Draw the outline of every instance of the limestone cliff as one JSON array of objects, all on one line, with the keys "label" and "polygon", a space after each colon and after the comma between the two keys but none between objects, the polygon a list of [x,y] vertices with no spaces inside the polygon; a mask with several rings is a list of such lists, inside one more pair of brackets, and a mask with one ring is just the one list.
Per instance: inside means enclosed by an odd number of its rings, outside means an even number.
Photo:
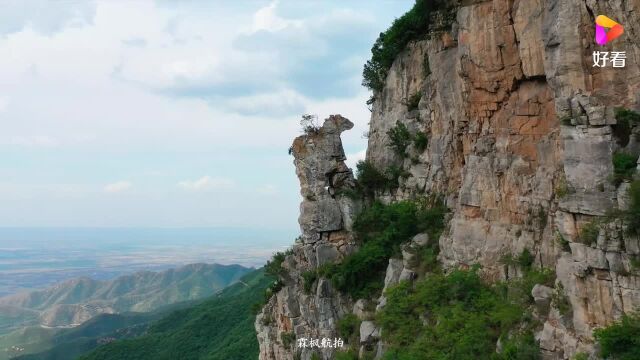
[{"label": "limestone cliff", "polygon": [[[448,268],[480,264],[488,281],[518,276],[517,269],[500,264],[501,257],[528,249],[534,254],[538,266],[556,269],[556,287],[566,294],[572,310],[566,315],[553,308],[539,315],[543,323],[536,336],[546,359],[569,359],[578,352],[593,353],[593,331],[640,307],[640,277],[631,260],[640,253],[639,239],[626,234],[621,223],[604,215],[625,205],[626,181],[618,185],[611,181],[613,153],[622,150],[637,153],[640,149],[640,129],[636,125],[623,136],[613,110],[618,107],[640,109],[640,0],[598,2],[594,0],[495,0],[491,1],[463,1],[456,5],[454,19],[440,31],[430,33],[428,39],[412,43],[397,57],[373,105],[366,159],[380,169],[401,165],[411,176],[401,178],[398,190],[377,194],[379,199],[387,202],[410,198],[419,192],[445,194],[452,216],[440,241],[440,261]],[[302,186],[301,227],[304,235],[284,264],[290,272],[284,287],[269,303],[256,322],[261,348],[261,359],[291,359],[294,354],[280,345],[279,333],[292,330],[297,335],[334,335],[337,318],[352,310],[352,301],[332,290],[329,283],[321,279],[314,293],[305,295],[300,281],[302,271],[339,258],[356,249],[348,231],[358,204],[339,195],[338,189],[352,186],[353,176],[345,165],[339,134],[351,124],[341,117],[331,117],[317,134],[301,136],[294,143],[295,165]],[[405,159],[390,150],[388,132],[400,121],[414,134],[424,133],[429,143],[422,151],[410,144]],[[625,25],[625,35],[603,48],[594,43],[594,17],[603,13]],[[626,51],[626,68],[593,67],[593,51]],[[596,218],[604,224],[592,244],[579,241],[580,231]],[[398,281],[403,270],[402,261],[390,260],[385,287]],[[543,301],[549,298],[550,288],[536,287],[534,297]],[[417,93],[421,98],[415,109],[407,104]],[[376,329],[366,321],[364,332],[375,335]],[[301,359],[310,359],[310,353],[303,352]],[[264,317],[275,319],[267,326]],[[331,351],[322,353],[329,360]]]},{"label": "limestone cliff", "polygon": [[[329,280],[320,279],[315,288],[305,290],[302,275],[305,271],[315,270],[324,264],[336,261],[355,250],[355,245],[349,231],[358,204],[341,193],[354,187],[353,172],[343,163],[346,159],[340,137],[341,132],[353,128],[353,123],[338,114],[326,120],[320,129],[308,129],[306,134],[296,138],[291,149],[297,174],[300,181],[303,201],[300,207],[300,223],[302,236],[297,240],[282,266],[286,270],[283,279],[283,288],[271,298],[256,320],[256,328],[260,345],[260,359],[294,359],[292,346],[282,339],[290,337],[314,339],[334,339],[338,336],[336,330],[337,320],[352,310],[352,304],[350,299],[333,290]],[[309,359],[315,349],[300,349],[301,359]],[[334,348],[326,348],[323,355],[328,359],[332,358]]]}]

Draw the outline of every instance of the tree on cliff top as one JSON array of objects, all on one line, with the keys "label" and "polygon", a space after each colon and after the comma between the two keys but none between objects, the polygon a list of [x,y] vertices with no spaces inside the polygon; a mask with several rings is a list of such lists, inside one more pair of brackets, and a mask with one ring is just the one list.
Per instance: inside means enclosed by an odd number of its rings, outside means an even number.
[{"label": "tree on cliff top", "polygon": [[371,59],[365,64],[363,72],[363,86],[375,91],[381,91],[383,87],[388,72],[399,53],[402,52],[411,41],[418,40],[425,38],[430,28],[430,18],[433,11],[442,7],[447,2],[444,0],[417,0],[412,9],[394,21],[390,28],[380,34],[371,49],[372,55]]}]

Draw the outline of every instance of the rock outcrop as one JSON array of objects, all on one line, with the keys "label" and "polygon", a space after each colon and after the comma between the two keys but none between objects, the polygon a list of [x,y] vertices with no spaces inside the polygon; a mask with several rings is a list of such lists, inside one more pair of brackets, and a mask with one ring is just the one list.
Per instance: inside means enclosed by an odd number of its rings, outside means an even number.
[{"label": "rock outcrop", "polygon": [[[353,309],[352,300],[335,291],[328,280],[321,278],[306,289],[302,275],[307,271],[313,271],[324,264],[337,261],[356,250],[350,231],[354,215],[358,208],[358,203],[343,194],[354,187],[353,172],[344,164],[346,159],[340,137],[341,132],[353,128],[353,123],[338,114],[327,118],[321,128],[308,129],[305,134],[295,139],[292,148],[296,170],[300,182],[302,199],[299,221],[302,235],[293,246],[283,265],[286,272],[283,281],[283,287],[267,304],[256,320],[256,327],[260,344],[260,359],[293,359],[295,346],[282,341],[283,337],[294,336],[298,339],[334,339],[338,337],[336,326],[338,320]],[[299,349],[300,359],[307,360],[315,353],[327,360],[332,358],[335,347]]]},{"label": "rock outcrop", "polygon": [[[626,235],[621,222],[605,218],[606,213],[625,206],[627,182],[618,186],[611,182],[613,153],[621,150],[637,153],[640,149],[640,130],[637,126],[622,136],[613,110],[618,107],[640,109],[640,42],[640,0],[597,2],[593,0],[496,0],[464,2],[457,7],[455,19],[442,31],[431,33],[428,40],[414,42],[396,59],[373,105],[366,159],[380,169],[398,165],[410,174],[395,191],[378,194],[379,199],[387,202],[403,199],[425,192],[443,194],[453,215],[439,242],[441,263],[449,268],[479,264],[487,281],[519,276],[517,272],[500,264],[501,257],[528,249],[535,257],[535,265],[556,270],[556,288],[540,287],[533,288],[538,314],[544,324],[537,335],[545,359],[569,359],[579,352],[594,353],[593,331],[640,307],[640,275],[631,263],[640,253],[639,238]],[[285,359],[283,350],[266,339],[266,331],[277,329],[258,325],[265,316],[280,316],[277,331],[291,330],[298,334],[333,334],[336,317],[351,310],[351,301],[332,291],[330,285],[322,281],[312,295],[300,295],[299,272],[355,250],[349,236],[349,224],[358,204],[330,193],[335,186],[349,186],[354,179],[343,163],[344,157],[339,141],[339,131],[346,128],[342,118],[331,117],[317,135],[302,136],[294,142],[295,163],[305,199],[301,207],[302,241],[294,246],[294,254],[287,263],[294,277],[257,320],[263,359]],[[430,139],[423,151],[410,144],[405,159],[390,150],[387,132],[400,121],[414,134],[422,132]],[[597,14],[605,14],[625,25],[625,35],[603,48],[595,44],[593,23]],[[391,259],[384,287],[411,276],[410,251],[400,260]],[[593,51],[625,51],[627,65],[623,68],[593,66]],[[603,223],[596,241],[587,244],[580,240],[580,230],[595,219]],[[550,298],[557,292],[569,302],[570,312],[561,314]],[[361,334],[369,344],[380,332],[369,322]],[[417,94],[421,96],[417,109],[411,109],[406,102]],[[325,309],[312,314],[301,314],[302,309]],[[376,300],[379,307],[384,305],[384,297]]]}]

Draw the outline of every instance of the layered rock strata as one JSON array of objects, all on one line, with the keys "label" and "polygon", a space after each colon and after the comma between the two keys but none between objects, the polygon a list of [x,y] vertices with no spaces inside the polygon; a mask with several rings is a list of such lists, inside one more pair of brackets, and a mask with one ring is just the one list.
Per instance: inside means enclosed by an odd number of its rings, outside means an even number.
[{"label": "layered rock strata", "polygon": [[[594,0],[494,0],[462,2],[447,30],[429,34],[429,39],[412,43],[395,60],[381,92],[375,94],[370,125],[367,160],[381,170],[399,165],[411,175],[400,179],[400,189],[376,195],[380,201],[390,202],[412,197],[425,192],[445,195],[452,217],[439,241],[441,262],[447,268],[480,264],[487,281],[519,276],[517,269],[500,264],[501,257],[528,249],[535,257],[535,266],[556,270],[557,278],[555,288],[536,287],[533,294],[543,326],[536,334],[545,359],[569,359],[579,352],[594,354],[593,330],[608,324],[640,307],[640,274],[632,263],[640,253],[639,238],[627,235],[621,223],[604,215],[625,206],[628,181],[618,185],[611,182],[613,154],[618,151],[640,152],[640,128],[634,125],[624,134],[613,112],[616,107],[640,110],[640,30],[640,0],[598,2]],[[338,294],[322,279],[312,295],[305,295],[299,285],[300,272],[337,259],[355,249],[348,232],[355,204],[328,191],[337,185],[348,186],[354,180],[344,165],[344,155],[339,142],[340,122],[333,116],[326,124],[328,137],[316,141],[313,134],[301,137],[294,142],[295,163],[305,199],[301,207],[302,239],[286,263],[292,277],[259,317],[257,324],[269,313],[278,321],[278,327],[258,327],[263,359],[287,359],[290,354],[273,344],[278,331],[292,330],[298,334],[335,334],[334,324],[343,313],[356,312],[351,301]],[[414,134],[425,133],[429,144],[422,150],[410,144],[405,158],[391,150],[388,131],[400,121]],[[625,25],[625,35],[602,48],[594,43],[594,23],[597,14],[604,14]],[[592,66],[594,51],[626,52],[625,68]],[[385,287],[412,276],[402,260],[390,260]],[[362,345],[376,344],[380,330],[366,320],[361,329]],[[596,241],[584,244],[579,231],[595,220],[602,225]],[[562,314],[551,302],[552,292],[559,292],[571,306],[570,312]],[[416,110],[408,106],[409,100],[418,93],[421,98]],[[305,315],[300,308],[323,309]],[[384,306],[384,299],[363,299]]]}]

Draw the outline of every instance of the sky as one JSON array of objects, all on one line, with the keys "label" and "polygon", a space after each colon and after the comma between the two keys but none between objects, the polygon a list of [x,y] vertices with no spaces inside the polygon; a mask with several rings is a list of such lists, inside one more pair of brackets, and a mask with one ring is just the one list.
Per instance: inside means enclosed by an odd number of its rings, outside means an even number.
[{"label": "sky", "polygon": [[370,115],[365,103],[369,93],[361,85],[361,69],[378,34],[412,6],[412,0],[374,1],[283,1],[55,0],[1,0],[0,11],[0,227],[234,227],[284,229],[296,229],[300,198],[298,181],[287,149],[300,131],[299,120],[302,113],[316,114],[322,119],[336,112],[352,120],[357,126],[342,136],[350,165],[363,158],[366,141],[363,137]]}]

